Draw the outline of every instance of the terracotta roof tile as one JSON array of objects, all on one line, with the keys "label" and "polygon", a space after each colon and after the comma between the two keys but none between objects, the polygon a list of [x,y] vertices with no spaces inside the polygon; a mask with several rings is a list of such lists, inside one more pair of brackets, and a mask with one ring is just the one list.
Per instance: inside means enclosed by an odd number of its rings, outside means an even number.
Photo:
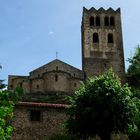
[{"label": "terracotta roof tile", "polygon": [[55,108],[66,108],[70,107],[70,105],[62,104],[58,104],[44,103],[30,102],[20,102],[16,105],[18,106],[22,106],[35,107],[42,107]]}]

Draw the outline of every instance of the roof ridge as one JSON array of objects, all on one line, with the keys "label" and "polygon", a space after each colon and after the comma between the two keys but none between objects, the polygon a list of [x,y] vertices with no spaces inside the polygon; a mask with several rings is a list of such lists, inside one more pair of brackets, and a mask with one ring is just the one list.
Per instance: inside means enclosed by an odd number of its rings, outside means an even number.
[{"label": "roof ridge", "polygon": [[75,67],[63,61],[58,59],[55,59],[51,61],[50,62],[43,65],[37,68],[30,72],[31,73],[43,67],[52,63],[56,61],[59,61],[61,63],[68,65],[68,66],[78,70],[78,71],[82,71],[82,70]]}]

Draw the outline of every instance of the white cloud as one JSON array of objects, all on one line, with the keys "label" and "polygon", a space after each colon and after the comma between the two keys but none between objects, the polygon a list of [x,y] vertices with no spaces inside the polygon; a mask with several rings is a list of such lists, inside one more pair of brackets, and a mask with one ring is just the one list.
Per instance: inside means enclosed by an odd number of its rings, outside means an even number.
[{"label": "white cloud", "polygon": [[51,35],[55,33],[52,31],[49,32],[50,36]]}]

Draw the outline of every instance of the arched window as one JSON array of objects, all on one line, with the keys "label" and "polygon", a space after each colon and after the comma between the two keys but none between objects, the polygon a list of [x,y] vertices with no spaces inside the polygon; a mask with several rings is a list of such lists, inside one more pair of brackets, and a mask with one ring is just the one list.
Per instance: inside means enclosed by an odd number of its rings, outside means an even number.
[{"label": "arched window", "polygon": [[110,33],[108,35],[108,43],[113,43],[114,42],[113,39],[113,35],[114,34]]},{"label": "arched window", "polygon": [[99,40],[98,33],[94,33],[93,36],[93,43],[99,43]]},{"label": "arched window", "polygon": [[105,26],[109,26],[109,17],[106,16],[104,19],[104,24]]},{"label": "arched window", "polygon": [[55,75],[55,80],[57,83],[58,79],[58,75]]},{"label": "arched window", "polygon": [[96,18],[96,26],[100,26],[100,17],[98,15]]},{"label": "arched window", "polygon": [[115,26],[115,20],[113,16],[111,16],[110,19],[110,24],[111,26]]},{"label": "arched window", "polygon": [[90,26],[94,26],[94,17],[90,17]]}]

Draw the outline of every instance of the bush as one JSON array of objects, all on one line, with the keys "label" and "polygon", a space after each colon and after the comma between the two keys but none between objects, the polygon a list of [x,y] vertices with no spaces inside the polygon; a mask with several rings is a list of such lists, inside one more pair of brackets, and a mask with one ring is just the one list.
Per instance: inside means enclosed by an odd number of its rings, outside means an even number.
[{"label": "bush", "polygon": [[88,79],[75,94],[72,98],[71,96],[72,105],[69,109],[68,114],[70,116],[66,123],[67,132],[70,134],[79,136],[81,138],[88,139],[89,137],[93,137],[96,135],[100,136],[102,140],[110,140],[110,137],[111,133],[117,134],[120,133],[126,133],[126,132],[130,125],[134,127],[134,120],[137,113],[137,109],[135,101],[131,98],[132,92],[131,94],[130,88],[126,85],[121,85],[121,83],[119,80],[118,76],[115,75],[112,71],[113,70],[109,70],[108,72],[93,79],[93,78]]}]

